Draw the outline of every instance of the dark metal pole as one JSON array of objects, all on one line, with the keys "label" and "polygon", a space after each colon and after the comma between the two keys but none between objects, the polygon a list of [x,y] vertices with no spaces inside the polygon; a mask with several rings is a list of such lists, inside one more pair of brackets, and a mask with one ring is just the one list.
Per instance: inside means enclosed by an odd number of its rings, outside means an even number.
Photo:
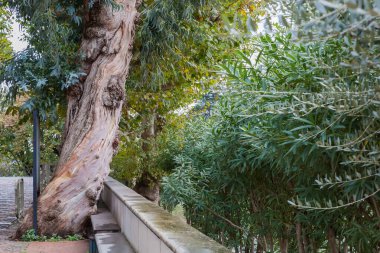
[{"label": "dark metal pole", "polygon": [[37,235],[38,231],[37,218],[37,203],[39,187],[39,179],[40,157],[40,129],[39,114],[37,109],[36,108],[33,112],[33,227],[35,235]]}]

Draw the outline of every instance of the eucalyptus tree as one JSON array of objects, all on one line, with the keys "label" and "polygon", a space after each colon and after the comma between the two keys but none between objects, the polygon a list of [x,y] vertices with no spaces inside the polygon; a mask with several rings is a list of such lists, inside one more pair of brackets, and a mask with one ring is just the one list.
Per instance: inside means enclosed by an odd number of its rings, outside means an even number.
[{"label": "eucalyptus tree", "polygon": [[[30,97],[24,108],[30,110],[40,108],[43,117],[49,116],[47,112],[56,112],[57,105],[65,100],[67,111],[65,127],[63,134],[63,143],[55,176],[40,196],[38,215],[39,232],[45,234],[59,233],[64,234],[81,232],[86,223],[88,216],[96,211],[96,202],[102,189],[103,182],[109,171],[109,163],[117,143],[115,136],[125,95],[124,85],[128,71],[134,34],[134,25],[138,16],[137,9],[139,1],[120,1],[116,2],[98,1],[73,2],[59,1],[8,1],[10,7],[15,11],[28,30],[30,45],[26,51],[19,54],[7,64],[2,78],[9,87],[6,98],[11,101],[24,92]],[[21,234],[31,226],[32,217],[29,211],[17,232]]]}]

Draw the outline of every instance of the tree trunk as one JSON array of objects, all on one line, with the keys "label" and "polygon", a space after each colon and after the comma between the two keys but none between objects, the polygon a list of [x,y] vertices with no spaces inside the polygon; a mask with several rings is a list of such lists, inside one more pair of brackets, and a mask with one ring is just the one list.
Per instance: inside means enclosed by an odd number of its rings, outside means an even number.
[{"label": "tree trunk", "polygon": [[[245,248],[244,253],[254,253],[251,251],[252,247],[251,244],[251,240],[248,239],[249,237],[246,239],[244,250]],[[222,245],[224,245],[223,243]]]},{"label": "tree trunk", "polygon": [[348,244],[346,240],[344,243],[343,249],[343,253],[348,253]]},{"label": "tree trunk", "polygon": [[312,249],[312,253],[317,253],[318,252],[318,248],[319,248],[317,245],[317,244],[315,240],[312,240],[311,245]]},{"label": "tree trunk", "polygon": [[310,252],[310,242],[309,238],[307,234],[307,231],[306,233],[304,229],[303,231],[303,241],[305,252]]},{"label": "tree trunk", "polygon": [[283,253],[288,253],[288,240],[287,238],[283,238],[283,236],[280,240],[280,252]]},{"label": "tree trunk", "polygon": [[[97,211],[96,204],[102,190],[104,179],[109,175],[109,163],[118,144],[116,135],[125,93],[124,87],[131,57],[131,52],[134,34],[134,24],[137,17],[137,0],[118,0],[119,10],[97,0],[87,14],[84,33],[81,45],[82,63],[82,71],[87,74],[79,83],[71,87],[68,92],[68,107],[62,148],[57,169],[54,177],[43,192],[38,201],[38,232],[45,235],[56,233],[61,235],[81,233],[87,224],[89,216]],[[31,227],[32,221],[31,209],[29,211],[18,230],[16,237],[19,236]]]},{"label": "tree trunk", "polygon": [[145,171],[144,171],[141,176],[136,183],[136,184],[134,188],[135,191],[149,200],[157,204],[159,204],[158,203],[160,199],[159,197],[160,187],[159,181],[154,178],[149,172]]},{"label": "tree trunk", "polygon": [[258,239],[257,242],[257,246],[256,253],[263,253],[264,252],[264,248],[262,244],[261,240]]},{"label": "tree trunk", "polygon": [[331,227],[329,227],[328,230],[328,240],[329,248],[331,253],[339,253],[338,247],[336,243],[336,238],[334,229]]},{"label": "tree trunk", "polygon": [[271,234],[266,237],[268,237],[269,245],[270,252],[273,253],[274,251],[274,244],[273,237]]},{"label": "tree trunk", "polygon": [[[135,191],[149,200],[157,204],[159,203],[160,197],[159,193],[160,191],[160,182],[150,173],[148,165],[147,168],[144,172],[143,170],[141,177],[138,179],[134,188]],[[152,149],[151,141],[155,139],[157,135],[156,124],[156,108],[149,114],[144,116],[144,119],[142,123],[145,127],[144,131],[141,135],[141,139],[143,140],[142,149],[146,154],[147,159],[149,159],[149,153]]]},{"label": "tree trunk", "polygon": [[297,242],[299,253],[305,253],[305,248],[303,243],[302,234],[302,227],[301,223],[297,222],[296,225],[296,232]]}]

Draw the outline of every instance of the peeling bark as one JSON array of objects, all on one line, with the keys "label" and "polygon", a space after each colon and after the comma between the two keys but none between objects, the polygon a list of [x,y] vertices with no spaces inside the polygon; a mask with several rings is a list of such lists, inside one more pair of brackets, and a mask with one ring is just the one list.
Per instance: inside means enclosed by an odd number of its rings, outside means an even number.
[{"label": "peeling bark", "polygon": [[[62,235],[82,232],[90,215],[96,212],[96,204],[103,186],[104,179],[109,175],[109,166],[117,141],[116,133],[121,114],[121,110],[125,94],[124,84],[126,79],[131,58],[131,51],[134,34],[134,23],[138,16],[136,8],[138,4],[136,0],[118,0],[121,10],[112,10],[111,6],[96,2],[89,12],[85,24],[85,30],[81,44],[82,64],[82,71],[88,75],[69,89],[67,95],[68,107],[64,133],[64,140],[55,176],[43,192],[38,201],[38,219],[39,233],[48,235],[54,233]],[[32,221],[31,210],[30,209],[17,232],[18,237],[31,227]]]}]

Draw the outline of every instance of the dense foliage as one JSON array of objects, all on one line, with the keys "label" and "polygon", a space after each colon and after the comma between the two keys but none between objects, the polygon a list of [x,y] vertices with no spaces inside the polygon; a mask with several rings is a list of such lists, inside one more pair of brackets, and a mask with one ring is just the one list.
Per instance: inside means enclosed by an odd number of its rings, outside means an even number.
[{"label": "dense foliage", "polygon": [[64,91],[69,87],[77,82],[81,75],[78,69],[78,62],[79,32],[81,28],[80,23],[76,15],[77,11],[74,4],[61,4],[48,1],[1,1],[9,5],[9,7],[16,15],[18,21],[22,26],[25,33],[24,38],[29,46],[23,51],[15,53],[13,57],[7,61],[1,69],[0,74],[0,80],[3,85],[0,96],[2,106],[8,108],[15,105],[17,99],[21,96],[28,99],[21,103],[19,108],[12,108],[19,111],[24,116],[29,119],[31,110],[38,108],[43,119],[48,119],[52,121],[56,121],[59,115],[60,106],[65,109],[65,95]]},{"label": "dense foliage", "polygon": [[237,52],[232,60],[222,66],[221,77],[227,83],[220,85],[220,98],[213,110],[210,119],[202,116],[193,117],[184,130],[184,141],[177,144],[176,167],[175,172],[164,180],[163,203],[169,207],[180,205],[184,206],[188,220],[203,231],[239,252],[285,252],[286,247],[291,252],[317,252],[321,250],[335,252],[378,252],[380,243],[379,230],[379,138],[379,65],[378,26],[377,9],[368,2],[355,5],[317,1],[315,6],[306,5],[305,10],[314,10],[313,19],[299,28],[306,36],[298,32],[299,40],[293,40],[290,34],[280,32],[255,39],[244,49]]},{"label": "dense foliage", "polygon": [[133,187],[142,174],[148,175],[150,179],[148,183],[158,183],[162,176],[171,170],[165,164],[156,160],[168,160],[160,157],[166,155],[168,134],[182,127],[182,119],[178,112],[185,108],[195,100],[199,99],[209,88],[217,83],[217,79],[214,66],[229,57],[230,51],[242,44],[245,39],[241,37],[230,36],[228,30],[223,29],[224,23],[222,17],[233,20],[239,17],[244,23],[249,15],[253,19],[257,19],[260,9],[252,6],[260,7],[261,3],[240,0],[232,3],[228,1],[208,1],[202,4],[198,1],[179,2],[175,1],[145,1],[141,7],[141,20],[138,24],[133,55],[134,55],[129,77],[126,84],[127,91],[126,106],[120,126],[120,149],[111,166],[113,170],[112,175],[124,182],[129,182],[129,186]]},{"label": "dense foliage", "polygon": [[[33,164],[32,143],[32,132],[33,134],[32,124],[29,122],[19,123],[18,115],[10,115],[0,114],[0,149],[1,153],[0,162],[0,176],[30,176],[32,173]],[[46,165],[52,165],[54,166],[58,158],[58,147],[60,146],[61,138],[62,124],[57,124],[53,126],[43,125],[43,128],[41,142],[41,164]]]},{"label": "dense foliage", "polygon": [[6,60],[10,58],[12,54],[12,50],[11,43],[8,38],[10,30],[10,25],[11,25],[9,21],[11,15],[9,11],[3,6],[0,5],[0,49],[1,47],[0,54],[0,64],[1,64]]}]

